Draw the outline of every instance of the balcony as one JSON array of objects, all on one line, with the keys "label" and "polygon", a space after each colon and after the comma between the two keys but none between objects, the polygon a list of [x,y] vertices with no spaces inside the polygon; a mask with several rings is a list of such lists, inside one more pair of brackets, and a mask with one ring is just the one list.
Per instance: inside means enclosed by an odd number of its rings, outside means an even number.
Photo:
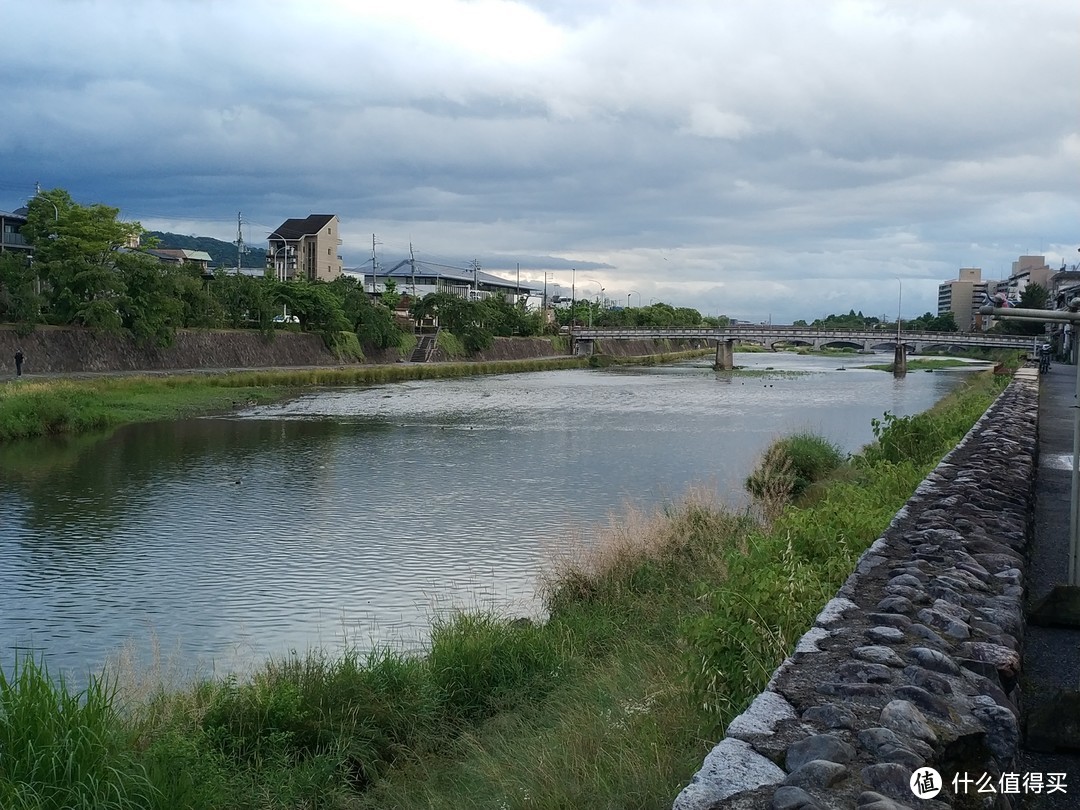
[{"label": "balcony", "polygon": [[21,233],[4,231],[0,236],[0,244],[7,246],[29,247],[27,240]]}]

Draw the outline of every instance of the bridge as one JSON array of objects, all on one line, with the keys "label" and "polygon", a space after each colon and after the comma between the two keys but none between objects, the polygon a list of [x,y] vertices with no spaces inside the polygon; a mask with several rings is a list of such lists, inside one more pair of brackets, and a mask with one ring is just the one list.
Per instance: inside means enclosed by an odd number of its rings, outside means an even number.
[{"label": "bridge", "polygon": [[762,325],[737,325],[718,328],[672,328],[578,329],[573,332],[574,354],[592,355],[596,340],[666,339],[675,340],[691,339],[717,341],[717,367],[731,368],[731,351],[735,343],[748,343],[761,345],[773,351],[779,346],[809,346],[815,349],[830,348],[849,348],[861,351],[896,351],[902,346],[904,353],[921,353],[931,349],[971,348],[1032,349],[1037,337],[1027,336],[975,333],[919,331],[902,331],[898,342],[896,331],[872,330],[816,329],[811,327]]}]

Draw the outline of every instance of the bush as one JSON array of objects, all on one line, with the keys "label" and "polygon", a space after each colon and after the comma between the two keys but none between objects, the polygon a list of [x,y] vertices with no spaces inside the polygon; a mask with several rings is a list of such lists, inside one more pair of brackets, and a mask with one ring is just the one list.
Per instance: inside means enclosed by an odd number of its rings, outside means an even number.
[{"label": "bush", "polygon": [[766,450],[758,467],[746,480],[745,487],[754,499],[761,503],[792,500],[801,496],[811,484],[820,481],[844,463],[844,456],[838,447],[821,437],[804,433],[781,439],[775,442]]},{"label": "bush", "polygon": [[365,357],[357,335],[348,331],[330,332],[330,339],[327,345],[337,356],[339,362],[363,362]]}]

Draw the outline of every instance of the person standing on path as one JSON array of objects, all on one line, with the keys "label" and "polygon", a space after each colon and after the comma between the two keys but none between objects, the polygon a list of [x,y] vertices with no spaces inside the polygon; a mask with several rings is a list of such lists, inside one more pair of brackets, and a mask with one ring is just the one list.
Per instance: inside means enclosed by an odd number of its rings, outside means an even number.
[{"label": "person standing on path", "polygon": [[22,368],[24,357],[24,355],[21,348],[17,348],[14,357],[17,378],[22,376]]}]

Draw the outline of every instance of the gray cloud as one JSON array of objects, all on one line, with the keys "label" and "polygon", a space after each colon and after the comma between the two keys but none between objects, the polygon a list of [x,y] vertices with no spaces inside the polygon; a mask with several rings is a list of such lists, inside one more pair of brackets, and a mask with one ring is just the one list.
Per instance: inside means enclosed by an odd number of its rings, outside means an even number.
[{"label": "gray cloud", "polygon": [[369,260],[373,232],[388,264],[415,248],[457,264],[477,257],[486,269],[553,274],[568,287],[571,267],[586,270],[616,296],[629,292],[755,320],[787,320],[853,308],[877,314],[894,312],[900,283],[906,316],[936,308],[936,285],[966,265],[1000,276],[1020,253],[1045,253],[1052,264],[1076,260],[1074,169],[1080,156],[1074,77],[1080,73],[1080,8],[1053,0],[909,0],[741,3],[465,0],[294,2],[46,2],[7,11],[0,69],[8,77],[0,152],[9,158],[0,185],[0,207],[17,207],[40,183],[68,188],[82,202],[104,201],[155,228],[233,238],[239,210],[255,243],[286,217],[335,211],[342,219],[346,265]]}]

